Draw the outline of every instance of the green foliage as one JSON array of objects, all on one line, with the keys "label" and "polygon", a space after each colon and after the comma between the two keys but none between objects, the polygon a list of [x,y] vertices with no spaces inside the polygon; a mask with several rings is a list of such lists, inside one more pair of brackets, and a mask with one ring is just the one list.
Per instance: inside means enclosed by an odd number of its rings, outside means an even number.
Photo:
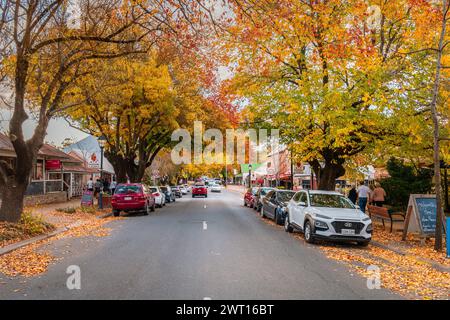
[{"label": "green foliage", "polygon": [[392,158],[387,163],[387,167],[390,177],[382,180],[380,182],[387,194],[387,203],[393,206],[393,210],[399,210],[406,211],[410,194],[421,194],[430,193],[432,186],[432,170],[425,168],[416,168],[410,164],[406,164],[403,160]]},{"label": "green foliage", "polygon": [[68,207],[64,208],[60,208],[56,209],[56,211],[65,213],[69,214],[73,214],[76,213],[76,208],[72,207]]}]

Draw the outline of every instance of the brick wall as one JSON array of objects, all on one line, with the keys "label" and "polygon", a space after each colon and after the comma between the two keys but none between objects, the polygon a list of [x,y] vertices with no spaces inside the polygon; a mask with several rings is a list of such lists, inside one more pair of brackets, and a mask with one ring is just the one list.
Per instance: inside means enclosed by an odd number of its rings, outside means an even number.
[{"label": "brick wall", "polygon": [[67,200],[67,192],[63,191],[64,192],[58,192],[50,193],[43,195],[38,195],[26,196],[24,201],[24,205],[27,206],[32,206],[40,204],[46,204],[55,203],[66,202]]}]

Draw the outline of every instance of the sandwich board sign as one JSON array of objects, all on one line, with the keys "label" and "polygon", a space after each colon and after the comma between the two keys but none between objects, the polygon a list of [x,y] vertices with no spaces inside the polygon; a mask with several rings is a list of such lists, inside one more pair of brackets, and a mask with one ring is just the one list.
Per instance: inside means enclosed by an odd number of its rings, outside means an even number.
[{"label": "sandwich board sign", "polygon": [[93,206],[94,204],[94,196],[92,191],[88,191],[88,190],[84,192],[81,199],[81,206]]},{"label": "sandwich board sign", "polygon": [[405,240],[408,231],[420,234],[423,237],[432,237],[435,235],[436,225],[437,208],[436,201],[436,196],[428,194],[429,195],[419,194],[411,194],[408,205],[407,213],[405,219],[405,223],[403,233],[403,240]]}]

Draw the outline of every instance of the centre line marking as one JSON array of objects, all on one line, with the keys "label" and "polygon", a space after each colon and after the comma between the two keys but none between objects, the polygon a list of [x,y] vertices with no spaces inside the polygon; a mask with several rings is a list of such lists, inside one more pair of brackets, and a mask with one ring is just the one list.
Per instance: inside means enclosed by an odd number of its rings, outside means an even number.
[{"label": "centre line marking", "polygon": [[207,207],[205,204],[204,206],[205,210]]},{"label": "centre line marking", "polygon": [[203,230],[207,230],[207,222],[205,221],[203,221]]}]

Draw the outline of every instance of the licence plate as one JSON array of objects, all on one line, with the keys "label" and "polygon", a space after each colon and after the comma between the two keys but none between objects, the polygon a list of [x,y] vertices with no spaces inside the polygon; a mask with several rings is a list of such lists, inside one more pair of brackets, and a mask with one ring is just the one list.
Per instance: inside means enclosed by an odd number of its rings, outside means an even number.
[{"label": "licence plate", "polygon": [[355,235],[355,230],[351,229],[342,229],[341,232],[344,235]]},{"label": "licence plate", "polygon": [[124,197],[124,200],[128,201],[133,199],[131,198],[133,197]]}]

